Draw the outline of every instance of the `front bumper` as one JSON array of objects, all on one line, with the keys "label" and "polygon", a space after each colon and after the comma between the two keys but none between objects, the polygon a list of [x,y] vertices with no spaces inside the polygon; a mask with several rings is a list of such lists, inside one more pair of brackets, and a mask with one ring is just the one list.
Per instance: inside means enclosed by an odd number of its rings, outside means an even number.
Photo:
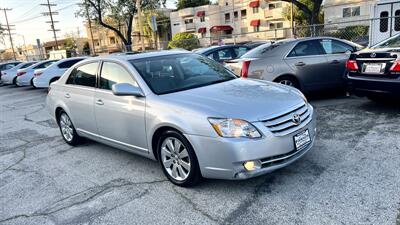
[{"label": "front bumper", "polygon": [[378,78],[370,77],[360,77],[346,76],[348,91],[355,94],[360,96],[364,96],[370,94],[400,94],[400,79],[392,79],[377,77]]},{"label": "front bumper", "polygon": [[[217,137],[218,138],[192,135],[185,135],[192,145],[195,151],[199,164],[202,176],[206,178],[223,179],[246,179],[265,174],[289,165],[300,158],[312,148],[316,134],[316,120],[314,112],[312,119],[308,124],[292,133],[284,136],[276,136],[267,129],[262,122],[253,123],[265,136],[260,139],[249,139],[243,138],[233,139]],[[294,136],[308,128],[311,140],[311,143],[300,150],[295,151]],[[243,163],[250,160],[260,160],[262,163],[262,168],[251,171],[245,170]]]}]

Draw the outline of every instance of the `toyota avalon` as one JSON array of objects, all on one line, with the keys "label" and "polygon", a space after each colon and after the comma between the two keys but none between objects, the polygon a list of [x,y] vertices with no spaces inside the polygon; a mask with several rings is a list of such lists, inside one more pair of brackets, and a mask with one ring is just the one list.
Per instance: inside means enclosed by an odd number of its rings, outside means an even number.
[{"label": "toyota avalon", "polygon": [[76,145],[84,137],[159,161],[162,170],[168,179],[176,185],[185,186],[195,185],[201,178],[230,179],[245,179],[264,174],[291,164],[305,154],[312,146],[315,139],[316,127],[314,110],[301,92],[294,88],[272,82],[240,78],[220,64],[204,56],[184,51],[164,51],[148,53],[91,58],[81,61],[69,69],[58,81],[51,84],[47,100],[47,107],[59,126],[63,138],[69,145]]}]

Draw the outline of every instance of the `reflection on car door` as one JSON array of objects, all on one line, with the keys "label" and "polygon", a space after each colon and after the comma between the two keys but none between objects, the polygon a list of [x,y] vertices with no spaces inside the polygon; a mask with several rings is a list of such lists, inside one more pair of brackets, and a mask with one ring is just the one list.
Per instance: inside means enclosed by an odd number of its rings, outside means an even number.
[{"label": "reflection on car door", "polygon": [[328,79],[329,83],[332,87],[339,87],[343,86],[343,77],[345,70],[345,64],[349,57],[352,51],[354,53],[354,48],[346,43],[331,39],[321,39],[320,42],[326,54],[327,62],[325,75]]},{"label": "reflection on car door", "polygon": [[91,62],[78,67],[73,70],[68,78],[66,83],[65,92],[63,97],[68,108],[71,114],[70,116],[75,126],[78,131],[84,131],[92,133],[97,133],[97,128],[96,123],[94,117],[94,109],[93,105],[97,72],[99,63],[97,62]]},{"label": "reflection on car door", "polygon": [[327,60],[324,56],[324,52],[318,40],[310,40],[308,41],[304,41],[297,43],[295,47],[292,49],[284,60],[294,71],[294,72],[301,82],[304,90],[308,90],[319,89],[323,86],[327,85],[327,81],[325,75],[326,71],[325,68]]},{"label": "reflection on car door", "polygon": [[102,65],[98,87],[95,93],[95,117],[97,122],[98,134],[106,138],[107,140],[119,145],[129,148],[129,150],[143,151],[147,151],[147,142],[145,130],[145,98],[141,98],[132,96],[115,96],[112,92],[112,85],[119,83],[128,83],[137,86],[137,84],[133,77],[126,68],[121,65],[114,62],[105,61]]}]

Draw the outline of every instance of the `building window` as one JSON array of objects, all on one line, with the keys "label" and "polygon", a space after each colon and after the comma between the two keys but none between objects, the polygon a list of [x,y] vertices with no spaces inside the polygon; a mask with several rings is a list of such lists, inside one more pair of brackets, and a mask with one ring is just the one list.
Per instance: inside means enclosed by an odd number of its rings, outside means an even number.
[{"label": "building window", "polygon": [[201,17],[200,18],[200,22],[205,22],[205,17],[203,16]]},{"label": "building window", "polygon": [[95,40],[93,41],[95,46],[100,46],[100,44],[99,40]]},{"label": "building window", "polygon": [[259,7],[254,7],[253,9],[253,13],[256,14],[259,12]]},{"label": "building window", "polygon": [[253,26],[253,31],[255,32],[259,32],[260,30],[260,26],[259,25],[257,26]]},{"label": "building window", "polygon": [[356,6],[358,7],[351,7],[343,8],[343,18],[349,17],[360,16],[360,6]]},{"label": "building window", "polygon": [[248,10],[244,9],[242,10],[241,11],[241,19],[246,19],[247,15],[247,11]]},{"label": "building window", "polygon": [[201,33],[201,38],[205,38],[206,37],[206,33]]},{"label": "building window", "polygon": [[238,11],[235,11],[234,14],[234,20],[237,21],[239,16]]},{"label": "building window", "polygon": [[382,13],[381,11],[380,18],[380,32],[386,32],[388,31],[388,27],[389,19],[388,21],[389,17],[388,19],[389,14],[388,11],[383,11]]},{"label": "building window", "polygon": [[185,19],[184,23],[185,21],[185,24],[192,24],[193,22],[193,18],[189,18],[191,19]]},{"label": "building window", "polygon": [[115,44],[116,42],[115,37],[110,37],[110,44]]},{"label": "building window", "polygon": [[230,13],[226,13],[225,16],[225,23],[229,23],[230,21]]},{"label": "building window", "polygon": [[400,10],[396,10],[395,13],[395,17],[394,22],[395,20],[394,25],[394,30],[396,31],[400,31]]},{"label": "building window", "polygon": [[275,29],[275,24],[274,23],[270,23],[269,26],[270,31],[271,30]]},{"label": "building window", "polygon": [[282,8],[282,3],[270,3],[272,4],[268,4],[268,9],[270,10],[278,8]]},{"label": "building window", "polygon": [[172,25],[177,26],[181,25],[179,24],[181,23],[175,23]]},{"label": "building window", "polygon": [[275,27],[278,29],[283,28],[283,22],[279,22],[275,24]]},{"label": "building window", "polygon": [[230,4],[227,2],[225,2],[225,5],[228,6]]}]

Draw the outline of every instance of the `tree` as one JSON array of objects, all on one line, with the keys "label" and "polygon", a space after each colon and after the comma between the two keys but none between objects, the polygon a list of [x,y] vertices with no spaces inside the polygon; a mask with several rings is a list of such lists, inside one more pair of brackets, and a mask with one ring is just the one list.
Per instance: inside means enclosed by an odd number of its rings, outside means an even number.
[{"label": "tree", "polygon": [[65,39],[65,45],[64,43],[65,49],[66,50],[74,50],[76,49],[76,45],[75,40],[71,37]]},{"label": "tree", "polygon": [[[137,11],[136,6],[136,0],[83,0],[83,5],[82,3],[79,12],[78,10],[78,15],[87,18],[94,19],[99,25],[111,30],[121,39],[127,51],[131,51],[132,41],[133,20],[135,15]],[[162,5],[165,5],[166,0],[141,0],[141,6],[143,10],[150,9],[154,9],[158,8]]]},{"label": "tree", "polygon": [[151,22],[152,15],[156,17],[157,25],[157,33],[160,34],[166,33],[168,32],[170,28],[170,24],[169,17],[168,17],[162,12],[154,10],[148,10],[142,13],[144,14],[143,19],[144,17],[143,30],[144,36],[148,38],[149,42],[157,42],[157,38],[154,36],[154,32],[151,27],[152,20]]},{"label": "tree", "polygon": [[205,5],[211,4],[210,0],[178,0],[176,3],[177,10],[184,9],[182,8],[195,7]]},{"label": "tree", "polygon": [[[323,0],[281,0],[286,2],[293,3],[300,12],[295,12],[298,10],[295,10],[294,14],[294,18],[296,22],[299,21],[301,25],[302,24],[306,24],[305,22],[310,25],[321,23],[323,22],[323,17],[321,16],[321,12],[322,4]],[[289,17],[290,19],[290,14]]]},{"label": "tree", "polygon": [[199,47],[199,42],[198,38],[194,34],[188,33],[178,33],[173,36],[172,41],[169,42],[168,47],[171,48],[180,48],[188,50],[192,50]]}]

